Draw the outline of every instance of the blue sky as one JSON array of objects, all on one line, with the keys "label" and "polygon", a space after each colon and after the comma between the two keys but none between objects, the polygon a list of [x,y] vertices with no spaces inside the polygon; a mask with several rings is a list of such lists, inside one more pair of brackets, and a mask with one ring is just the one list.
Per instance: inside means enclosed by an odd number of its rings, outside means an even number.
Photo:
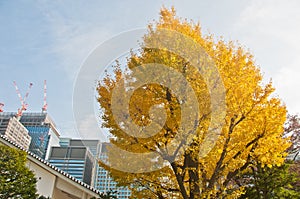
[{"label": "blue sky", "polygon": [[222,36],[227,40],[237,40],[254,54],[256,63],[260,66],[266,80],[272,78],[277,94],[286,104],[290,113],[300,113],[300,91],[298,93],[300,72],[300,1],[294,0],[287,1],[283,0],[217,0],[211,1],[207,0],[167,1],[149,0],[107,1],[92,0],[86,1],[59,0],[47,1],[38,0],[34,1],[17,1],[1,0],[0,8],[0,102],[4,102],[4,111],[16,111],[20,105],[12,83],[15,79],[23,95],[31,81],[34,85],[28,98],[29,107],[27,111],[41,111],[43,100],[43,80],[47,79],[48,89],[48,111],[56,123],[63,136],[78,137],[73,117],[72,104],[73,85],[81,65],[93,49],[113,36],[126,31],[138,28],[143,28],[154,19],[158,19],[159,10],[163,4],[167,7],[174,5],[179,16],[201,22],[203,32],[210,32],[217,36]]}]

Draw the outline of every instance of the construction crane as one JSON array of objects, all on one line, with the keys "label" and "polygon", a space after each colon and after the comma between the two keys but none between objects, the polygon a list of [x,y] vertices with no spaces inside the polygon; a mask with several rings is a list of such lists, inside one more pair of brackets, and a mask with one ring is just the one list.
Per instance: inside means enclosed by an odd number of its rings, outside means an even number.
[{"label": "construction crane", "polygon": [[0,102],[0,112],[3,112],[3,108],[4,104]]},{"label": "construction crane", "polygon": [[48,107],[46,96],[47,98],[47,93],[46,80],[44,80],[44,97],[42,111],[43,113],[47,112],[47,105]]},{"label": "construction crane", "polygon": [[18,96],[20,100],[21,104],[21,108],[18,109],[17,115],[16,115],[19,120],[22,115],[24,110],[25,111],[26,111],[28,106],[28,103],[27,105],[26,100],[29,94],[29,92],[33,84],[31,83],[30,82],[29,87],[24,97],[24,100],[21,95],[18,87],[17,86],[16,82],[15,81],[13,82]]}]

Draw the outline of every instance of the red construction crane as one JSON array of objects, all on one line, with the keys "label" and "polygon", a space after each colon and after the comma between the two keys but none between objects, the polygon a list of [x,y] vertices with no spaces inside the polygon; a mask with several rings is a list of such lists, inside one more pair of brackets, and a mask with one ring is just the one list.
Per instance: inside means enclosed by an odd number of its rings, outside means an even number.
[{"label": "red construction crane", "polygon": [[48,107],[46,96],[47,98],[47,93],[46,80],[44,80],[44,98],[43,103],[44,101],[43,105],[42,110],[43,113],[47,112],[47,105]]},{"label": "red construction crane", "polygon": [[24,97],[24,100],[22,97],[15,81],[13,82],[18,96],[20,100],[21,104],[21,108],[19,110],[18,108],[17,116],[19,119],[22,115],[23,111],[26,111],[28,106],[28,103],[27,105],[26,100],[29,94],[29,92],[33,84],[31,83],[30,82],[29,87]]},{"label": "red construction crane", "polygon": [[0,112],[3,112],[3,108],[4,104],[2,103],[0,103]]}]

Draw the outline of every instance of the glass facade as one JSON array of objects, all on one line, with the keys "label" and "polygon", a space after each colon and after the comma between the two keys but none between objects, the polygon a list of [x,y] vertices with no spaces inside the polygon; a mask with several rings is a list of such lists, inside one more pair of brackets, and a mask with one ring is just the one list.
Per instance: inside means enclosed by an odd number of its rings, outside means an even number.
[{"label": "glass facade", "polygon": [[30,146],[29,148],[31,152],[35,154],[44,159],[46,158],[46,153],[48,148],[50,137],[49,133],[50,129],[50,127],[48,126],[30,126],[26,127],[29,132],[29,136],[30,135],[32,139],[31,140]]},{"label": "glass facade", "polygon": [[62,147],[68,147],[70,142],[71,138],[60,138],[59,141],[59,145]]},{"label": "glass facade", "polygon": [[77,179],[83,182],[84,180],[83,181],[84,176],[85,160],[67,159],[49,159],[49,161],[51,164],[64,171],[71,175]]},{"label": "glass facade", "polygon": [[129,198],[131,194],[130,190],[126,187],[118,187],[116,182],[110,177],[108,171],[107,171],[103,168],[97,165],[98,169],[97,170],[97,179],[95,183],[95,188],[101,192],[115,191],[118,192],[114,195],[116,195],[118,199],[127,199]]},{"label": "glass facade", "polygon": [[[116,195],[118,199],[127,199],[130,197],[131,193],[131,191],[126,187],[118,187],[116,182],[109,176],[109,172],[107,171],[102,167],[97,164],[96,165],[96,174],[94,183],[94,187],[100,191],[101,192],[115,191],[118,193],[114,195]],[[108,143],[101,143],[100,152],[98,158],[103,161],[105,162],[107,159],[107,151],[106,147],[110,144]]]},{"label": "glass facade", "polygon": [[26,127],[29,132],[29,134],[32,138],[31,143],[29,149],[32,152],[42,158],[48,160],[50,154],[50,150],[52,146],[59,146],[59,134],[57,130],[56,131],[56,126],[52,119],[51,119],[47,113],[23,113],[22,117],[20,118],[20,122]]},{"label": "glass facade", "polygon": [[[126,187],[118,187],[116,182],[109,176],[109,172],[104,169],[105,168],[100,167],[97,161],[100,159],[103,161],[105,161],[107,157],[107,151],[106,147],[110,143],[102,143],[98,140],[85,140],[65,138],[61,138],[60,143],[61,147],[87,147],[93,156],[94,158],[94,166],[91,173],[92,179],[92,185],[101,192],[115,191],[117,192],[116,196],[121,199],[125,199],[129,198],[131,194],[130,190]],[[52,157],[49,162],[60,168],[63,168],[63,170],[68,172],[75,177],[76,173],[71,169],[70,162],[66,157],[65,162],[57,160],[55,164]],[[75,162],[72,162],[72,165],[75,166]],[[82,165],[76,165],[81,168],[82,168]],[[77,175],[78,180],[80,175]],[[92,165],[91,163],[86,165]],[[67,153],[66,151],[63,153]],[[79,174],[79,170],[78,171]]]},{"label": "glass facade", "polygon": [[94,165],[94,159],[90,151],[85,147],[71,146],[67,146],[69,147],[52,147],[49,159],[48,161],[53,165],[62,170],[68,173],[77,179],[89,185],[92,185],[92,177]]},{"label": "glass facade", "polygon": [[[57,131],[55,123],[53,121],[47,113],[36,113],[30,112],[32,113],[25,113],[20,117],[18,122],[25,127],[28,132],[29,136],[31,137],[31,141],[29,147],[29,151],[30,151],[42,158],[47,160],[49,156],[50,150],[52,146],[59,146],[59,132]],[[13,118],[17,115],[16,114],[15,112],[5,112],[0,114],[0,118]]]}]

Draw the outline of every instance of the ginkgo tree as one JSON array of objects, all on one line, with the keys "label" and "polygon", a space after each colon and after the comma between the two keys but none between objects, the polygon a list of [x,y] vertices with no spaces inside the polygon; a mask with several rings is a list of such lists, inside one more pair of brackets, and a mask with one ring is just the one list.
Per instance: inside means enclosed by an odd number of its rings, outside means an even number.
[{"label": "ginkgo tree", "polygon": [[[286,119],[286,108],[278,97],[274,97],[272,83],[263,83],[260,70],[255,63],[253,56],[236,42],[227,42],[221,38],[216,40],[212,34],[204,35],[199,24],[177,17],[174,8],[170,9],[162,8],[159,20],[148,25],[148,33],[144,36],[138,51],[132,51],[125,64],[117,62],[113,75],[109,74],[100,81],[97,88],[98,94],[98,101],[103,113],[102,118],[103,126],[109,129],[112,136],[107,161],[98,163],[108,170],[110,174],[119,185],[128,186],[132,191],[132,198],[235,198],[244,193],[243,187],[237,185],[233,179],[241,173],[246,171],[256,163],[268,167],[282,164],[286,155],[285,151],[289,146],[288,138],[283,138],[283,125]],[[143,154],[153,154],[148,156]]]}]

